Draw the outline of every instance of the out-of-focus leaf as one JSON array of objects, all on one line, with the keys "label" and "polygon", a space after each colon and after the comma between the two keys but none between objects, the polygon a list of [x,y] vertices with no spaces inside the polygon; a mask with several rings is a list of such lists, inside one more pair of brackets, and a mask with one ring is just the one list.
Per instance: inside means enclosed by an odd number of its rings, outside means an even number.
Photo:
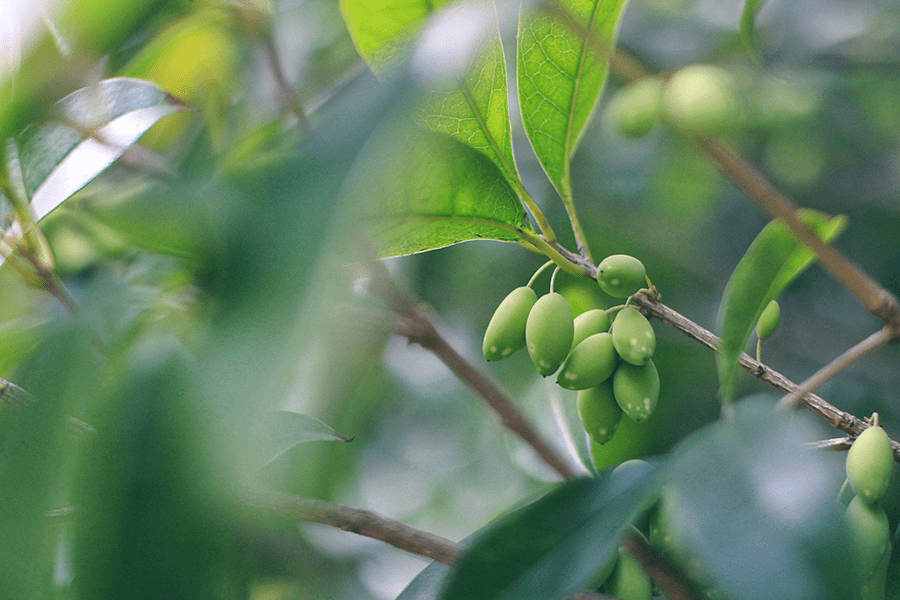
[{"label": "out-of-focus leaf", "polygon": [[617,26],[626,0],[564,0],[553,4],[553,12],[530,11],[524,3],[520,19],[517,56],[518,71],[517,75],[519,99],[524,126],[536,154],[552,183],[563,198],[571,199],[570,162],[606,81],[609,55],[614,46]]},{"label": "out-of-focus leaf", "polygon": [[570,480],[531,504],[499,519],[487,527],[472,546],[462,555],[455,566],[442,596],[442,600],[545,600],[564,597],[589,583],[616,553],[621,535],[658,489],[661,474],[659,468],[648,471],[628,470],[616,474],[606,473],[599,477]]},{"label": "out-of-focus leaf", "polygon": [[263,464],[270,462],[300,444],[315,441],[341,441],[346,442],[350,440],[319,420],[296,412],[281,410],[263,412],[258,419],[254,427],[254,436]]},{"label": "out-of-focus leaf", "polygon": [[358,203],[358,214],[365,228],[369,231],[383,256],[404,255],[433,249],[472,239],[519,240],[518,231],[529,228],[524,209],[512,189],[494,164],[481,154],[444,136],[412,127],[396,129],[387,129],[369,143],[349,179],[345,194]]},{"label": "out-of-focus leaf", "polygon": [[390,66],[399,51],[403,49],[415,35],[428,17],[437,9],[452,0],[341,0],[340,7],[347,26],[358,52],[369,64],[376,73],[381,73]]},{"label": "out-of-focus leaf", "polygon": [[[718,314],[718,326],[722,340],[722,347],[717,356],[721,396],[727,401],[732,397],[738,359],[765,306],[779,295],[788,284],[810,265],[814,257],[812,251],[798,241],[783,222],[776,220],[768,224],[755,239],[735,269],[725,289]],[[826,242],[833,240],[844,228],[847,220],[842,216],[830,217],[818,211],[802,209],[797,212],[799,218]]]},{"label": "out-of-focus leaf", "polygon": [[674,503],[674,524],[690,553],[725,597],[741,600],[788,598],[795,600],[854,598],[856,583],[842,520],[843,506],[834,500],[844,475],[826,455],[805,445],[818,437],[816,429],[801,417],[776,414],[771,399],[756,398],[737,403],[731,416],[696,433],[681,446],[673,457],[670,484]]}]

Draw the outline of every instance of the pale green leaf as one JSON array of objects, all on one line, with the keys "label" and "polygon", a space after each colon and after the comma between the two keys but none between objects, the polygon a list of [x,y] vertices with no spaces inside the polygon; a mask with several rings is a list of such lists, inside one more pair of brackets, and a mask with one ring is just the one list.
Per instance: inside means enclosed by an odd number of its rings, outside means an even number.
[{"label": "pale green leaf", "polygon": [[564,199],[571,199],[570,178],[570,162],[601,93],[607,77],[609,55],[614,46],[617,27],[626,0],[561,0],[554,4],[554,12],[524,10],[520,16],[517,58],[519,99],[524,126],[536,154],[552,183]]},{"label": "pale green leaf", "polygon": [[[812,251],[798,241],[783,222],[776,220],[768,224],[755,239],[735,269],[726,287],[720,306],[718,320],[722,344],[721,352],[717,356],[721,396],[727,400],[732,397],[738,359],[765,306],[779,295],[790,282],[809,266],[814,258]],[[842,216],[830,217],[817,211],[801,209],[797,216],[826,242],[835,238],[845,227],[846,219]]]},{"label": "pale green leaf", "polygon": [[357,203],[360,219],[378,247],[382,256],[404,255],[438,248],[472,239],[518,240],[522,229],[530,229],[524,209],[512,189],[494,164],[480,153],[445,136],[414,127],[383,131],[368,144],[345,185],[344,194]]}]

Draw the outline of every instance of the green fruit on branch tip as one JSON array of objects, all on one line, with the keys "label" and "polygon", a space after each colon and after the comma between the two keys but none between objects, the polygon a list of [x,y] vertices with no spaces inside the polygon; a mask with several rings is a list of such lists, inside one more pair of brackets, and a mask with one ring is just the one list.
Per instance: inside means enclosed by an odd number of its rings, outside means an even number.
[{"label": "green fruit on branch tip", "polygon": [[574,322],[574,332],[572,349],[589,336],[609,331],[611,323],[608,315],[606,311],[601,309],[591,309],[575,317]]},{"label": "green fruit on branch tip", "polygon": [[634,294],[646,286],[646,270],[640,260],[628,255],[619,254],[609,256],[602,260],[597,267],[597,281],[602,290],[611,296],[618,298],[624,298]]},{"label": "green fruit on branch tip", "polygon": [[867,503],[859,496],[855,496],[848,505],[844,514],[845,524],[853,544],[854,556],[862,577],[867,578],[874,574],[884,555],[888,551],[890,540],[890,533],[888,520],[885,512],[880,505]]},{"label": "green fruit on branch tip", "polygon": [[855,493],[868,503],[876,503],[885,497],[891,479],[894,463],[892,446],[886,432],[881,427],[871,426],[864,430],[854,441],[846,456],[846,468],[847,478]]},{"label": "green fruit on branch tip", "polygon": [[625,362],[638,366],[646,364],[654,354],[656,345],[655,333],[649,321],[637,310],[629,306],[620,310],[614,320],[611,331],[612,341],[617,352]]},{"label": "green fruit on branch tip", "polygon": [[635,558],[623,546],[618,549],[618,558],[614,569],[604,587],[605,591],[619,600],[650,600],[652,596],[652,585],[649,577]]},{"label": "green fruit on branch tip", "polygon": [[757,334],[760,339],[765,339],[772,335],[779,323],[780,319],[780,308],[776,300],[772,300],[767,304],[758,321],[756,329]]},{"label": "green fruit on branch tip", "polygon": [[687,133],[698,135],[709,135],[731,127],[737,119],[738,105],[733,78],[729,73],[720,68],[709,65],[691,65],[683,68],[675,73],[665,85],[662,96],[662,115],[674,127]]},{"label": "green fruit on branch tip", "polygon": [[554,374],[569,354],[574,334],[574,319],[569,305],[559,293],[551,292],[538,299],[530,311],[526,322],[525,337],[529,354],[539,374],[546,376]]},{"label": "green fruit on branch tip", "polygon": [[483,352],[487,361],[503,360],[526,346],[525,331],[528,316],[537,299],[535,292],[526,285],[515,289],[500,303],[493,315],[486,329],[483,344]]},{"label": "green fruit on branch tip", "polygon": [[557,382],[562,388],[573,390],[581,390],[597,386],[608,379],[615,369],[618,358],[610,333],[598,333],[585,339],[573,349],[563,363],[557,377]]},{"label": "green fruit on branch tip", "polygon": [[617,403],[614,396],[611,383],[607,381],[597,386],[579,391],[576,398],[577,408],[584,429],[597,444],[604,444],[612,438],[621,419],[623,412]]},{"label": "green fruit on branch tip", "polygon": [[652,360],[641,366],[637,366],[624,362],[620,363],[615,372],[612,379],[614,396],[618,404],[631,419],[639,423],[644,421],[651,416],[658,402],[660,383],[657,370]]},{"label": "green fruit on branch tip", "polygon": [[618,91],[610,100],[606,112],[619,133],[627,137],[636,138],[644,136],[649,132],[660,117],[663,82],[660,77],[646,77]]}]

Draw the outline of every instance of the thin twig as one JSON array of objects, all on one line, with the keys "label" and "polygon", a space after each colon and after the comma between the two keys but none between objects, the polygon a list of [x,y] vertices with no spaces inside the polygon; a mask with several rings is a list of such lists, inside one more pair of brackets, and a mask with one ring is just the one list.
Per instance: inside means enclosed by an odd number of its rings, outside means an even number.
[{"label": "thin twig", "polygon": [[836,358],[805,381],[782,399],[776,407],[781,410],[796,408],[802,398],[838,373],[851,365],[873,350],[889,342],[894,337],[890,327],[885,327],[849,349]]},{"label": "thin twig", "polygon": [[853,438],[849,437],[842,437],[840,438],[835,438],[808,443],[807,446],[814,449],[825,449],[837,451],[848,451],[853,442]]},{"label": "thin twig", "polygon": [[371,511],[357,509],[334,503],[274,492],[248,491],[243,494],[243,501],[246,505],[276,513],[291,518],[316,522],[382,541],[396,547],[418,555],[424,556],[445,564],[452,564],[460,554],[462,546],[446,539],[414,528],[397,521],[383,517]]},{"label": "thin twig", "polygon": [[624,544],[628,550],[641,565],[644,571],[663,588],[668,598],[672,600],[704,600],[705,596],[696,591],[688,581],[658,550],[654,548],[640,535],[630,535],[625,539]]}]

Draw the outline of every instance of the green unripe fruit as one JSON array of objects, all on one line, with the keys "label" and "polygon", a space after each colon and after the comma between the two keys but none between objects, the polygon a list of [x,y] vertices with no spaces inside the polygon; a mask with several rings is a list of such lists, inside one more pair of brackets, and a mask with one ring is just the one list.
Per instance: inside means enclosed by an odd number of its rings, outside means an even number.
[{"label": "green unripe fruit", "polygon": [[732,126],[736,119],[738,111],[738,105],[734,82],[730,74],[720,68],[708,65],[693,65],[681,69],[670,78],[663,91],[662,100],[662,114],[675,127],[687,133],[698,135],[707,135],[715,133]]},{"label": "green unripe fruit", "polygon": [[625,362],[638,366],[646,364],[655,352],[656,341],[654,331],[648,320],[637,310],[633,308],[627,307],[620,310],[616,316],[611,331],[612,341],[617,352]]},{"label": "green unripe fruit", "polygon": [[500,303],[493,315],[486,329],[483,344],[483,352],[487,361],[503,360],[525,347],[526,343],[525,336],[526,323],[529,314],[537,299],[536,293],[530,287],[524,286],[515,289]]},{"label": "green unripe fruit", "polygon": [[856,438],[847,454],[846,461],[846,468],[847,478],[855,493],[868,503],[876,503],[885,497],[890,481],[893,469],[893,450],[888,436],[881,427],[873,426],[867,428]]},{"label": "green unripe fruit", "polygon": [[605,310],[599,309],[591,309],[577,316],[574,320],[574,332],[572,349],[589,336],[609,331],[611,323],[608,315]]},{"label": "green unripe fruit", "polygon": [[597,444],[604,444],[612,438],[621,419],[623,412],[617,403],[613,394],[612,386],[608,381],[597,386],[579,391],[576,399],[578,412],[585,430]]},{"label": "green unripe fruit", "polygon": [[620,600],[650,600],[652,596],[652,587],[651,580],[634,557],[623,546],[618,549],[618,558],[616,565],[605,586],[606,592]]},{"label": "green unripe fruit", "polygon": [[607,107],[607,113],[618,131],[624,136],[634,138],[641,137],[647,134],[660,117],[663,82],[660,77],[647,77],[618,91],[611,99]]},{"label": "green unripe fruit", "polygon": [[889,523],[883,508],[877,504],[870,504],[866,502],[859,496],[855,496],[847,506],[844,516],[847,529],[853,543],[854,555],[861,574],[866,578],[872,576],[876,571],[883,557],[889,546],[890,536]]},{"label": "green unripe fruit", "polygon": [[631,256],[618,254],[606,257],[597,267],[597,281],[602,290],[611,296],[618,298],[624,298],[634,294],[647,285],[645,268],[641,261]]},{"label": "green unripe fruit", "polygon": [[756,327],[757,336],[761,339],[765,339],[772,335],[780,320],[780,308],[776,300],[770,301],[762,312]]},{"label": "green unripe fruit", "polygon": [[598,333],[587,338],[575,347],[564,361],[557,377],[557,382],[562,388],[573,390],[581,390],[597,386],[608,379],[615,369],[618,357],[613,345],[611,333]]},{"label": "green unripe fruit", "polygon": [[532,360],[539,374],[546,377],[556,372],[569,353],[574,333],[574,320],[569,305],[559,293],[548,293],[537,300],[527,318],[525,331],[526,345]]},{"label": "green unripe fruit", "polygon": [[659,395],[660,385],[657,369],[652,361],[648,361],[644,366],[637,366],[627,363],[620,363],[613,376],[613,388],[614,396],[618,404],[627,415],[636,422],[642,422],[651,416],[657,404]]}]

